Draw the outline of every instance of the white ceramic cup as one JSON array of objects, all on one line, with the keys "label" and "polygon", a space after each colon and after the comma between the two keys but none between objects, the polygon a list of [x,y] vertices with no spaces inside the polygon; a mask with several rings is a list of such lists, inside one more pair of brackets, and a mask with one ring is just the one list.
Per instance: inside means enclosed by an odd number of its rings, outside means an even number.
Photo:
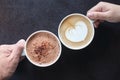
[{"label": "white ceramic cup", "polygon": [[[68,15],[62,19],[62,21],[60,23],[58,28],[58,36],[59,36],[60,41],[63,43],[64,46],[66,46],[68,48],[73,50],[79,50],[84,48],[87,47],[91,42],[93,40],[94,34],[96,32],[94,31],[94,24],[93,23],[95,22],[89,19],[88,17],[82,14],[79,13],[73,13],[73,14]],[[90,37],[89,41],[87,43],[81,46],[81,45],[77,47],[72,47],[72,46],[70,46],[68,44],[66,44],[66,42],[63,40],[63,36],[61,36],[61,32],[64,33],[66,32],[64,30],[61,29],[62,24],[65,23],[65,20],[68,20],[71,16],[79,16],[79,17],[84,17],[86,20],[88,20],[89,23],[89,22],[91,27],[90,27],[92,31],[91,33],[92,36]],[[61,30],[63,30],[61,31]],[[89,31],[89,30],[88,30]],[[79,32],[79,31],[78,32]],[[84,31],[83,31],[84,32]],[[70,35],[69,35],[70,36]],[[75,36],[76,36],[76,35]],[[77,43],[76,44],[77,44]]]},{"label": "white ceramic cup", "polygon": [[[61,45],[61,44],[57,36],[53,33],[49,31],[45,30],[40,30],[38,31],[37,31],[33,33],[28,37],[26,41],[24,50],[23,51],[22,56],[26,56],[29,61],[34,65],[40,67],[46,67],[51,65],[55,63],[59,58],[61,54],[61,48],[62,50]],[[42,63],[44,64],[35,63],[33,60],[31,60],[27,53],[26,46],[27,48],[27,44],[29,40],[33,35],[37,34],[38,33],[47,33],[51,35],[56,39],[58,43],[60,48],[59,47],[59,52],[57,57],[51,62],[47,64]]]}]

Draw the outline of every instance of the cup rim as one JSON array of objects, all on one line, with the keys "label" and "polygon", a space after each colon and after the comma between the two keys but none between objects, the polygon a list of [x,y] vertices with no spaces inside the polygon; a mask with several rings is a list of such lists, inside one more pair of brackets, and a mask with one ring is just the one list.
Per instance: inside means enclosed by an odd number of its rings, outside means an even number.
[{"label": "cup rim", "polygon": [[[57,36],[53,33],[49,31],[45,30],[39,30],[37,31],[36,31],[29,35],[29,36],[26,41],[25,46],[25,50],[24,48],[25,54],[25,55],[30,62],[34,65],[40,67],[47,67],[52,65],[57,62],[61,55],[62,47],[60,41]],[[57,40],[60,47],[58,55],[56,59],[51,62],[47,64],[42,63],[44,64],[38,64],[34,62],[34,61],[30,59],[27,53],[26,49],[27,43],[32,36],[38,33],[48,33],[53,36],[54,36],[56,40]]]},{"label": "cup rim", "polygon": [[[86,16],[80,13],[74,13],[70,14],[64,17],[59,24],[58,29],[58,36],[63,45],[68,48],[74,50],[79,50],[84,48],[88,46],[92,41],[94,37],[95,32],[94,27],[93,21],[91,20]],[[85,45],[77,47],[71,47],[66,44],[62,39],[60,35],[60,28],[62,24],[65,20],[71,16],[74,16],[75,15],[81,16],[87,19],[90,23],[92,30],[92,35],[90,39]]]}]

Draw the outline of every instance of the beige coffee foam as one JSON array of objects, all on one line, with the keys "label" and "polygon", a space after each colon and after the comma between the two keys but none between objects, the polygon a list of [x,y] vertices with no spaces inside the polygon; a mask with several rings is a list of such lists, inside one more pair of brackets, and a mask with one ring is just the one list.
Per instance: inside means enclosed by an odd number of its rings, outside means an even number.
[{"label": "beige coffee foam", "polygon": [[[83,46],[88,43],[91,38],[92,35],[93,37],[93,31],[91,27],[92,27],[91,23],[85,18],[81,17],[83,16],[73,15],[75,16],[71,16],[66,19],[65,19],[61,25],[60,30],[59,28],[60,32],[60,36],[64,43],[71,47],[76,48],[82,46]],[[65,33],[66,29],[72,25],[74,25],[77,21],[81,21],[85,22],[86,26],[87,24],[88,32],[87,36],[84,41],[78,42],[72,42],[67,39],[65,35]]]}]

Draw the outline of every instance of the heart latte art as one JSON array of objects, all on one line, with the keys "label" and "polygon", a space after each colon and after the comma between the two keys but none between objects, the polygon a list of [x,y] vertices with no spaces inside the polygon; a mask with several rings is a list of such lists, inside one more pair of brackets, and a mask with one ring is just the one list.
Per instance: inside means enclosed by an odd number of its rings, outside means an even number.
[{"label": "heart latte art", "polygon": [[92,41],[94,34],[94,30],[92,22],[86,17],[80,14],[72,14],[70,15],[69,15],[62,20],[59,26],[58,31],[59,37],[62,43],[68,48],[76,50],[81,49],[85,47]]},{"label": "heart latte art", "polygon": [[83,21],[79,21],[75,23],[76,24],[70,27],[65,31],[65,35],[67,39],[73,42],[77,42],[84,41],[86,37],[88,32],[87,26]]}]

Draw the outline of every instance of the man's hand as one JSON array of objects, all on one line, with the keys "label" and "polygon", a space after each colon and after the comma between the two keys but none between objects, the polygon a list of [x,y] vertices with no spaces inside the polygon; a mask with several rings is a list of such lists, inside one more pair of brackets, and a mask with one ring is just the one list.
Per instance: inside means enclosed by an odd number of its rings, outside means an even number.
[{"label": "man's hand", "polygon": [[21,55],[22,52],[24,47],[25,41],[23,40],[18,41],[16,44],[10,45],[0,45],[0,80],[5,80],[9,78],[15,71],[19,62]]},{"label": "man's hand", "polygon": [[95,22],[96,24],[97,26],[100,22],[106,20],[104,21],[113,22],[120,22],[120,5],[113,4],[105,2],[99,2],[97,5],[92,8],[87,12],[87,16],[91,19],[97,22]]}]

